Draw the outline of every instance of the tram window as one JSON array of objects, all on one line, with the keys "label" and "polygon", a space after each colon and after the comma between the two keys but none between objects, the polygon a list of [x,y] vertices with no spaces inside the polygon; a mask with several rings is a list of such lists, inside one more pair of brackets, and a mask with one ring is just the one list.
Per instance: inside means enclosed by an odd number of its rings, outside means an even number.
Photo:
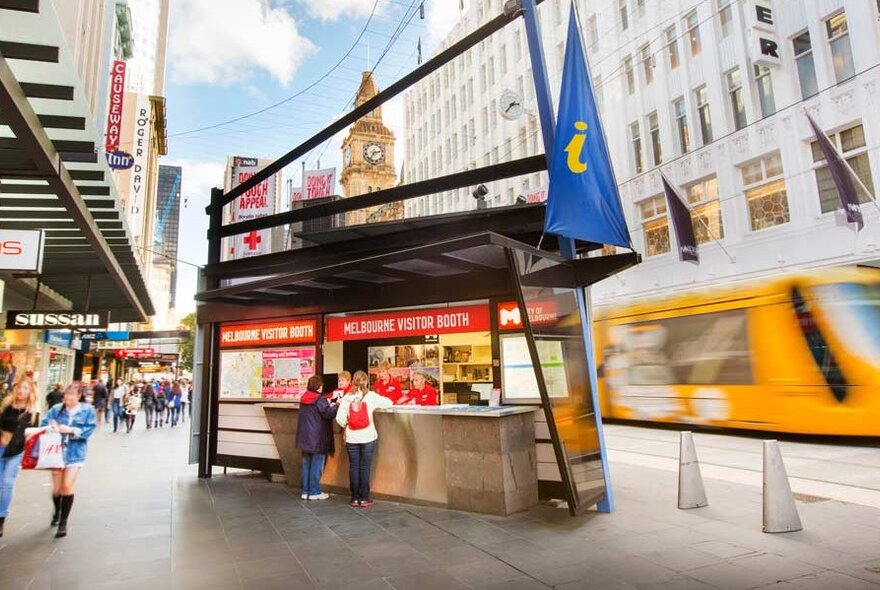
[{"label": "tram window", "polygon": [[609,369],[624,370],[629,385],[736,385],[753,383],[748,344],[746,310],[733,310],[723,312],[700,314],[620,326],[612,330],[610,347],[606,352],[606,357],[618,357],[608,364]]}]

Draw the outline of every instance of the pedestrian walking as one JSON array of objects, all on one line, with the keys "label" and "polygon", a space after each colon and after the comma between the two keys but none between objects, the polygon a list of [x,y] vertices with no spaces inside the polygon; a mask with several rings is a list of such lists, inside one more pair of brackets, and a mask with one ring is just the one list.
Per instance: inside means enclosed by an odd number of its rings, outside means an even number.
[{"label": "pedestrian walking", "polygon": [[352,391],[344,396],[340,403],[336,420],[345,430],[346,449],[349,457],[349,471],[351,494],[350,506],[367,508],[373,504],[370,494],[370,473],[374,448],[378,435],[373,422],[373,412],[377,409],[390,408],[393,404],[392,400],[369,389],[369,378],[364,371],[356,371],[352,379]]},{"label": "pedestrian walking", "polygon": [[323,379],[316,375],[309,378],[306,392],[300,400],[296,441],[296,446],[302,453],[301,480],[302,494],[300,498],[310,500],[327,500],[330,496],[322,491],[320,481],[325,466],[326,456],[334,453],[335,449],[332,426],[332,422],[337,415],[338,405],[330,402],[329,396],[322,394]]},{"label": "pedestrian walking", "polygon": [[25,428],[38,424],[39,418],[37,406],[37,386],[29,377],[24,377],[14,386],[12,390],[0,403],[0,537],[3,537],[3,530],[13,496],[16,479],[21,467],[25,442]]},{"label": "pedestrian walking", "polygon": [[51,408],[56,405],[62,402],[63,392],[63,384],[56,382],[53,386],[52,390],[46,395],[46,400],[47,408]]},{"label": "pedestrian walking", "polygon": [[156,393],[156,401],[155,420],[154,427],[163,427],[166,420],[166,412],[168,405],[168,401],[169,399],[164,387],[160,384],[157,384]]},{"label": "pedestrian walking", "polygon": [[67,525],[74,499],[76,481],[80,470],[85,464],[88,440],[96,428],[96,415],[92,406],[80,401],[82,383],[73,381],[63,392],[63,403],[52,407],[40,424],[62,434],[62,451],[64,468],[52,470],[52,491],[55,510],[51,524],[57,527],[56,538],[67,536]]},{"label": "pedestrian walking", "polygon": [[113,433],[117,432],[119,424],[123,422],[123,400],[129,391],[122,379],[116,379],[116,386],[113,391],[113,398],[111,407],[113,415]]},{"label": "pedestrian walking", "polygon": [[105,417],[109,394],[106,386],[103,380],[99,380],[93,388],[93,402],[92,402],[96,412],[97,424],[102,424],[108,419]]},{"label": "pedestrian walking", "polygon": [[172,427],[176,426],[180,418],[183,393],[179,382],[174,381],[171,391],[171,398],[169,403],[170,409],[170,419]]},{"label": "pedestrian walking", "polygon": [[145,410],[146,423],[146,427],[148,430],[152,428],[155,417],[156,401],[156,392],[152,381],[145,384],[143,391],[143,406]]},{"label": "pedestrian walking", "polygon": [[136,388],[135,390],[129,393],[124,402],[125,410],[125,415],[126,433],[130,433],[134,425],[137,414],[141,407],[143,398],[141,394],[141,390]]}]

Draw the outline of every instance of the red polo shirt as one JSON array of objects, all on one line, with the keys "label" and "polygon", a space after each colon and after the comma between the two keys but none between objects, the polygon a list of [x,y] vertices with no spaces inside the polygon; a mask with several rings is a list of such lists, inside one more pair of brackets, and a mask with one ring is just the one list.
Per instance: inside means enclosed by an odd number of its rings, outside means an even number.
[{"label": "red polo shirt", "polygon": [[402,396],[402,389],[399,382],[395,378],[390,377],[389,381],[385,383],[378,379],[375,383],[374,388],[377,393],[387,398],[396,403],[398,399]]},{"label": "red polo shirt", "polygon": [[415,405],[426,406],[434,406],[439,405],[438,392],[429,383],[425,383],[423,389],[410,389],[407,394],[407,395]]}]

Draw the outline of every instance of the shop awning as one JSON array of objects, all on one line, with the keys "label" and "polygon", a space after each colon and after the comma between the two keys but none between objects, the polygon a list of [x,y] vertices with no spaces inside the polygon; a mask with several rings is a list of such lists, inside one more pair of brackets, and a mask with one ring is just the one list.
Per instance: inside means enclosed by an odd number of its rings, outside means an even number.
[{"label": "shop awning", "polygon": [[553,277],[556,286],[573,288],[590,284],[637,263],[639,256],[635,253],[567,261],[554,254],[493,232],[484,232],[476,234],[354,259],[348,252],[339,252],[335,259],[325,259],[322,266],[289,272],[249,282],[201,292],[195,298],[206,303],[223,303],[243,306],[276,305],[297,309],[297,313],[325,313],[406,306],[414,303],[429,304],[495,297],[510,297],[516,289],[507,252],[513,250],[556,261],[575,272]]},{"label": "shop awning", "polygon": [[69,300],[75,309],[111,310],[111,322],[142,321],[154,313],[135,248],[118,201],[111,171],[94,143],[100,139],[92,122],[92,115],[51,2],[0,1],[0,227],[8,229],[44,229],[47,235],[41,282]]}]

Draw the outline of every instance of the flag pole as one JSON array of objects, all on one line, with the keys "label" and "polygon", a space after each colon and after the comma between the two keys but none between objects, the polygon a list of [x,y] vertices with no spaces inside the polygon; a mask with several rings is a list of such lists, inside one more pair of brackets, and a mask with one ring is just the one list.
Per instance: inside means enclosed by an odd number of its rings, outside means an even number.
[{"label": "flag pole", "polygon": [[860,188],[870,197],[870,201],[880,213],[880,204],[878,204],[875,196],[867,187],[848,161],[841,156],[841,160]]}]

